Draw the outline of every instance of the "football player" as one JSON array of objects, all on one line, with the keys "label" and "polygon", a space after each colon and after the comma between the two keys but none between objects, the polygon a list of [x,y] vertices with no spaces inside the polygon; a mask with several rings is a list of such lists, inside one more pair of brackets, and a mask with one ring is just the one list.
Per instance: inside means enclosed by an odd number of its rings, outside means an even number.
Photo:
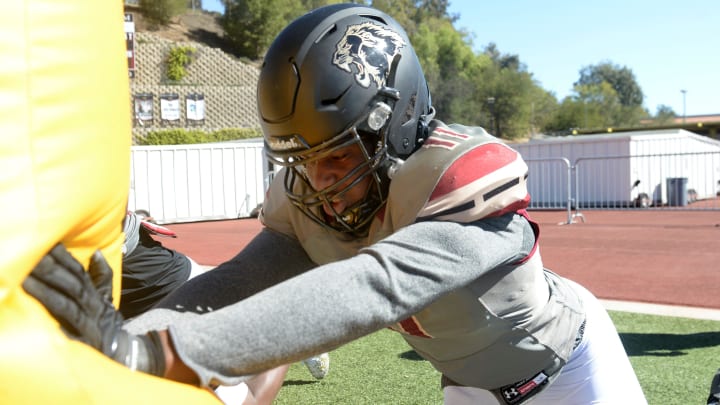
[{"label": "football player", "polygon": [[[647,403],[613,324],[598,300],[581,286],[544,268],[539,251],[539,230],[528,214],[527,166],[517,152],[480,128],[446,124],[435,119],[426,79],[405,31],[390,16],[372,8],[347,3],[321,7],[295,20],[278,35],[265,56],[258,83],[258,106],[268,159],[282,168],[269,188],[260,218],[266,227],[237,256],[212,271],[192,279],[162,301],[159,306],[130,322],[126,328],[94,326],[113,322],[77,322],[82,316],[66,316],[48,296],[53,283],[28,288],[61,321],[82,337],[85,329],[108,331],[93,342],[101,351],[107,338],[137,342],[122,353],[107,353],[118,361],[143,365],[140,370],[197,385],[235,384],[246,376],[322,353],[385,327],[396,331],[441,373],[445,404],[524,404],[617,403]],[[62,303],[83,313],[94,306],[89,292],[80,300]],[[93,320],[116,316],[112,309],[89,311]],[[72,278],[89,290],[93,288],[84,273]]]}]

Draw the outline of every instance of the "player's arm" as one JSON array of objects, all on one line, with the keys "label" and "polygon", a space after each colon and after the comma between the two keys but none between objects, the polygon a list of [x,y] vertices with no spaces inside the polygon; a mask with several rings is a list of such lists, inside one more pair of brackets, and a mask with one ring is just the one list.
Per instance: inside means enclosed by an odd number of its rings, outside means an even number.
[{"label": "player's arm", "polygon": [[281,233],[263,227],[261,232],[239,253],[232,259],[207,272],[189,280],[171,293],[157,304],[154,308],[163,308],[181,312],[189,311],[199,313],[213,311],[242,300],[258,292],[304,272],[316,266],[307,255],[297,240]]},{"label": "player's arm", "polygon": [[485,219],[472,224],[429,222],[413,224],[362,251],[355,257],[321,266],[217,311],[176,321],[168,329],[175,347],[185,363],[199,375],[202,383],[215,382],[230,384],[233,376],[252,374],[284,364],[299,361],[316,353],[330,351],[341,345],[405,319],[440,297],[503,265],[512,265],[529,254],[534,243],[532,228],[521,215],[509,214],[502,217]]},{"label": "player's arm", "polygon": [[231,305],[202,315],[165,309],[152,310],[142,316],[150,324],[165,329],[161,322],[169,320],[168,339],[162,350],[172,349],[172,367],[188,367],[198,376],[201,385],[220,384],[236,384],[244,376],[304,359],[316,353],[329,351],[341,345],[399,321],[419,311],[439,297],[470,282],[501,265],[515,263],[529,253],[534,241],[532,230],[524,218],[513,213],[502,217],[486,219],[473,224],[426,222],[408,226],[350,259],[318,267]]},{"label": "player's arm", "polygon": [[[187,383],[198,384],[198,376],[179,358],[165,327],[175,320],[188,316],[197,316],[194,312],[185,313],[178,311],[154,311],[145,323],[138,321],[134,333],[123,329],[123,317],[112,305],[111,293],[112,271],[99,252],[94,255],[88,272],[84,271],[83,267],[62,245],[58,245],[42,259],[23,284],[26,291],[40,301],[57,320],[70,337],[85,342],[111,358],[133,369]],[[201,312],[194,304],[201,302],[208,305],[207,310],[217,309],[314,266],[294,239],[271,231],[264,231],[250,243],[248,249],[220,268],[218,272],[164,302],[177,310],[178,304]],[[283,258],[282,267],[277,267],[276,258]],[[267,260],[255,262],[265,255]],[[248,264],[248,271],[244,271],[244,264]],[[235,379],[234,384],[242,379]],[[202,297],[211,299],[203,301]]]}]

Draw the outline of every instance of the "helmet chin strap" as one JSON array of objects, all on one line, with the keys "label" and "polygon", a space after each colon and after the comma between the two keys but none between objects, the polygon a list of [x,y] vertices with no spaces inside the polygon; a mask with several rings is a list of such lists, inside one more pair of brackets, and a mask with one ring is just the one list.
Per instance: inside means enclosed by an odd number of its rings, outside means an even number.
[{"label": "helmet chin strap", "polygon": [[[359,201],[346,209],[342,213],[336,214],[342,221],[346,225],[353,229],[352,233],[358,236],[364,236],[367,232],[368,227],[372,221],[372,214],[377,211],[382,204],[380,197],[380,193],[375,189],[380,186],[374,181],[368,187],[364,197]],[[367,220],[368,222],[359,228],[356,223]]]},{"label": "helmet chin strap", "polygon": [[[343,226],[350,229],[351,233],[357,236],[362,236],[366,235],[367,230],[372,221],[374,214],[379,210],[383,203],[389,187],[389,183],[387,180],[387,172],[390,165],[386,159],[384,163],[380,163],[385,167],[379,167],[370,174],[372,180],[368,185],[363,196],[360,200],[344,210],[340,213],[334,212],[334,218],[330,218],[337,222],[341,221]],[[361,221],[367,221],[367,223],[358,228],[357,224]]]}]

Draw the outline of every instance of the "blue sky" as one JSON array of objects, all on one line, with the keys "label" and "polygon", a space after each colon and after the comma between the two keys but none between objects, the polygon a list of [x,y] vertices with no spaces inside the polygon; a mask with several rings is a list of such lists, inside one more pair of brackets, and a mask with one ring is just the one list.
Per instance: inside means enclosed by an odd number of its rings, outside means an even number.
[{"label": "blue sky", "polygon": [[[490,42],[494,42],[501,53],[516,54],[544,89],[554,92],[559,100],[571,93],[573,83],[578,80],[580,71],[583,67],[607,61],[631,69],[645,96],[644,106],[654,115],[659,104],[669,105],[678,115],[720,114],[720,29],[717,25],[720,20],[720,1],[716,0],[582,0],[562,0],[548,1],[526,0],[450,0],[450,13],[460,17],[455,26],[471,33],[475,50],[479,52]],[[204,8],[219,11],[222,7],[219,0],[203,0]]]}]

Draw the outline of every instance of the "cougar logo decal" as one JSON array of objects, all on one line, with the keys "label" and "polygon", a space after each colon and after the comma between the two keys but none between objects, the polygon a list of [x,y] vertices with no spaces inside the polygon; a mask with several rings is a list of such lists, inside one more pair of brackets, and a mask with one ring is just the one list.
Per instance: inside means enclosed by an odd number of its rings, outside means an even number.
[{"label": "cougar logo decal", "polygon": [[379,88],[383,85],[387,77],[392,60],[406,43],[398,33],[369,22],[349,26],[343,38],[338,42],[333,58],[333,64],[345,71],[355,74],[355,79],[361,86],[368,88],[372,82]]}]

